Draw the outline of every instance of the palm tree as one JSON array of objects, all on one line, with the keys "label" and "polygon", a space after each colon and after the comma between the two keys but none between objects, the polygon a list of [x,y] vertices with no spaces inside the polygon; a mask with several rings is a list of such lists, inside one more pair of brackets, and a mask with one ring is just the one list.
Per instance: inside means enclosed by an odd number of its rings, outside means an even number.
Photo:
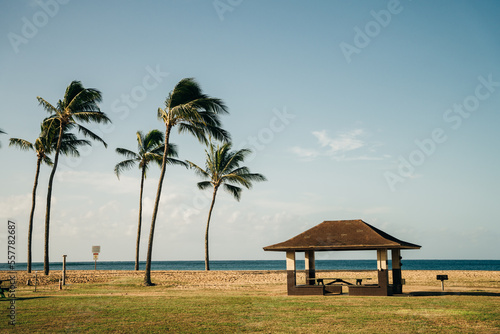
[{"label": "palm tree", "polygon": [[[139,210],[138,225],[136,243],[136,247],[135,270],[139,270],[139,253],[142,218],[142,203],[144,182],[149,165],[150,162],[156,162],[160,167],[163,159],[164,146],[163,143],[163,133],[158,130],[152,130],[144,136],[141,131],[137,131],[138,153],[122,148],[117,148],[116,152],[128,158],[126,160],[122,161],[115,166],[114,170],[118,178],[123,170],[127,170],[138,164],[141,171],[140,195],[139,204]],[[169,156],[166,160],[166,164],[178,164],[187,167],[187,163],[173,158],[171,157],[177,157],[177,150],[175,144],[169,144],[168,152]]]},{"label": "palm tree", "polygon": [[[26,140],[18,138],[10,138],[9,146],[13,146],[23,150],[34,150],[37,156],[35,179],[32,194],[32,204],[29,221],[28,230],[27,272],[31,274],[32,256],[32,240],[33,222],[36,203],[36,193],[38,182],[40,167],[43,162],[50,166],[53,165],[52,160],[47,156],[56,148],[57,138],[50,135],[50,130],[41,126],[41,132],[39,136],[35,141],[34,144]],[[77,139],[75,135],[70,133],[64,133],[61,143],[61,153],[78,157],[79,155],[77,148],[84,145],[90,145],[90,142],[86,140]],[[52,141],[48,140],[52,137]]]},{"label": "palm tree", "polygon": [[154,285],[151,281],[151,267],[153,240],[156,221],[166,167],[166,160],[168,156],[169,140],[172,128],[178,126],[179,133],[187,132],[195,136],[200,142],[207,143],[206,135],[212,135],[215,139],[225,141],[229,140],[229,133],[222,129],[218,114],[227,113],[227,108],[222,100],[210,97],[202,93],[201,88],[193,78],[185,78],[180,81],[169,94],[165,102],[165,109],[158,108],[158,118],[162,120],[166,126],[163,159],[153,212],[149,237],[144,281],[144,285],[149,286]]},{"label": "palm tree", "polygon": [[243,149],[236,151],[231,151],[232,143],[225,143],[220,146],[216,146],[210,143],[209,151],[205,150],[206,156],[205,169],[189,161],[188,162],[198,175],[209,180],[200,182],[196,185],[202,190],[212,187],[213,189],[212,200],[208,215],[205,234],[205,270],[210,270],[209,263],[209,229],[210,221],[218,189],[221,186],[233,196],[239,202],[242,190],[238,185],[251,189],[253,181],[266,181],[265,176],[257,173],[251,173],[247,166],[240,167],[240,163],[242,163],[247,155],[252,151],[248,149]]},{"label": "palm tree", "polygon": [[54,106],[42,98],[37,96],[40,105],[52,115],[44,120],[44,125],[50,128],[56,128],[59,130],[54,159],[53,167],[49,179],[47,197],[45,223],[44,271],[45,276],[49,274],[49,234],[52,188],[54,176],[57,168],[63,134],[76,127],[85,136],[103,143],[106,148],[107,144],[97,135],[77,122],[82,122],[86,123],[93,122],[106,124],[111,122],[104,112],[100,111],[98,104],[103,99],[100,91],[90,88],[88,89],[84,88],[80,81],[73,81],[67,88],[63,100],[59,100],[56,106]]}]

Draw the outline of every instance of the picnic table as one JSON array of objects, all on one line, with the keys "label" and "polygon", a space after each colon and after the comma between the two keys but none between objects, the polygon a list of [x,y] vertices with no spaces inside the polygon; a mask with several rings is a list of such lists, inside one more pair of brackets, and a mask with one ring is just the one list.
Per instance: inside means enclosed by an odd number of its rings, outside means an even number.
[{"label": "picnic table", "polygon": [[[316,284],[327,285],[337,284],[342,285],[354,285],[353,283],[343,280],[345,279],[337,278],[328,278],[320,277],[318,278],[307,278],[308,281],[314,281],[318,283]],[[366,280],[371,280],[371,278],[345,278],[346,279],[356,280],[356,285],[362,285],[362,283],[363,279]],[[330,281],[326,284],[325,281]]]}]

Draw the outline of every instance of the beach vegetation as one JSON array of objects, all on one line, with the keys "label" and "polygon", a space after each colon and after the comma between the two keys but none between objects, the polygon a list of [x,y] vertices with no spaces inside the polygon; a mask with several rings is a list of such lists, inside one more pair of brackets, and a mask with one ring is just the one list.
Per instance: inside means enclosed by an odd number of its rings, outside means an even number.
[{"label": "beach vegetation", "polygon": [[[32,202],[29,219],[28,226],[27,253],[27,272],[31,274],[32,258],[32,245],[33,223],[36,204],[36,195],[40,170],[41,164],[44,163],[52,167],[53,163],[49,156],[56,147],[58,140],[58,129],[54,128],[50,129],[42,124],[40,133],[33,143],[27,140],[19,138],[10,138],[9,145],[25,151],[34,151],[37,157],[36,163],[35,178],[32,193]],[[83,139],[78,139],[73,133],[63,133],[60,148],[61,154],[77,157],[80,155],[78,149],[78,147],[91,144],[90,141]]]},{"label": "beach vegetation", "polygon": [[146,263],[144,279],[144,285],[149,286],[153,285],[151,278],[151,268],[153,244],[155,227],[162,190],[163,181],[165,177],[170,137],[171,132],[173,128],[177,128],[180,133],[187,133],[192,135],[201,142],[207,144],[208,142],[207,136],[210,136],[217,140],[224,141],[228,141],[230,137],[229,133],[222,128],[219,115],[228,112],[226,106],[222,100],[211,97],[203,93],[199,84],[192,78],[185,78],[178,82],[174,88],[169,94],[165,102],[165,108],[158,108],[157,116],[165,125],[164,153],[153,210],[147,250]]},{"label": "beach vegetation", "polygon": [[[142,131],[137,131],[136,135],[137,139],[137,153],[124,148],[116,148],[115,152],[127,158],[127,159],[120,162],[114,168],[115,174],[119,177],[123,171],[130,169],[138,165],[141,172],[139,203],[138,224],[136,242],[135,270],[139,270],[139,254],[142,220],[143,197],[144,183],[150,163],[155,163],[160,167],[163,160],[164,147],[163,140],[163,133],[158,130],[151,130],[145,136]],[[187,167],[187,163],[183,161],[173,158],[178,156],[176,144],[169,144],[170,147],[166,150],[168,155],[166,162],[168,164],[175,164]]]},{"label": "beach vegetation", "polygon": [[212,188],[212,198],[207,220],[205,232],[205,270],[210,270],[209,259],[209,229],[212,213],[216,199],[217,192],[221,186],[238,201],[241,199],[242,187],[250,189],[254,181],[267,181],[264,175],[256,173],[251,173],[248,167],[240,165],[251,152],[249,149],[242,149],[235,151],[231,151],[232,143],[225,143],[216,146],[210,142],[208,149],[204,151],[206,154],[205,169],[188,160],[188,162],[197,175],[207,180],[197,183],[198,188],[201,190]]},{"label": "beach vegetation", "polygon": [[72,81],[66,90],[63,99],[58,101],[55,106],[50,103],[41,97],[37,97],[40,106],[51,115],[44,120],[44,127],[51,129],[58,129],[57,142],[55,150],[53,164],[48,183],[45,222],[44,249],[44,274],[49,275],[49,237],[50,223],[51,203],[54,177],[57,169],[62,142],[64,133],[68,132],[76,128],[78,132],[91,139],[100,142],[106,147],[108,146],[103,139],[80,123],[91,123],[106,124],[112,122],[105,113],[101,111],[98,104],[102,101],[102,93],[96,89],[90,88],[85,88],[80,81]]}]

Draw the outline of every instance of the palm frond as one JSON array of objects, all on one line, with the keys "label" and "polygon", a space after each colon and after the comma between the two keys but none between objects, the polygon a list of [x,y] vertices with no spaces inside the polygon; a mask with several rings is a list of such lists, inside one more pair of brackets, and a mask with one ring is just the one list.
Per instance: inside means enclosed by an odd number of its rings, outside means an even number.
[{"label": "palm frond", "polygon": [[136,165],[137,161],[138,160],[132,159],[128,159],[130,160],[126,160],[122,161],[116,165],[115,166],[114,171],[118,178],[123,171],[130,169]]},{"label": "palm frond", "polygon": [[10,138],[9,142],[9,146],[16,147],[22,150],[32,150],[34,149],[34,145],[30,142],[26,140],[18,138]]},{"label": "palm frond", "polygon": [[169,109],[165,110],[161,108],[158,108],[157,114],[157,118],[165,123],[166,123],[169,117],[169,115],[167,111]]},{"label": "palm frond", "polygon": [[171,165],[184,166],[182,167],[189,168],[189,164],[186,161],[180,160],[173,158],[166,158],[166,164]]},{"label": "palm frond", "polygon": [[80,92],[85,89],[83,85],[80,81],[76,80],[75,80],[70,83],[66,89],[63,100],[59,102],[61,103],[60,104],[63,109],[68,107],[70,105],[71,101],[73,101]]},{"label": "palm frond", "polygon": [[140,166],[141,168],[144,164],[145,165],[147,169],[147,165],[148,166],[150,162],[154,162],[159,166],[161,167],[163,160],[163,152],[160,154],[152,152],[145,152],[147,153],[143,153]]},{"label": "palm frond", "polygon": [[[61,143],[60,152],[65,155],[70,155],[75,157],[79,157],[80,155],[79,150],[78,152],[78,147],[85,146],[91,146],[91,142],[89,140],[81,139],[77,139],[73,134],[69,133],[64,133],[63,136]],[[57,142],[58,141],[54,142],[54,146],[55,146]]]},{"label": "palm frond", "polygon": [[250,180],[246,179],[243,175],[231,174],[227,174],[223,176],[223,182],[226,183],[235,185],[235,184],[243,186],[248,189],[250,189],[252,185]]},{"label": "palm frond", "polygon": [[243,167],[247,170],[244,172],[239,172],[224,175],[225,182],[237,184],[241,185],[249,189],[252,188],[252,182],[256,182],[267,181],[267,180],[263,175],[256,173],[247,173],[248,169],[245,167]]},{"label": "palm frond", "polygon": [[251,153],[251,150],[247,149],[241,149],[237,151],[233,152],[230,152],[231,146],[230,144],[224,144],[221,149],[225,154],[224,157],[223,163],[224,167],[222,171],[224,173],[231,173],[230,171],[235,169],[239,167],[240,163],[242,163],[246,157],[247,155]]},{"label": "palm frond", "polygon": [[190,165],[188,166],[195,171],[195,173],[201,177],[210,179],[211,178],[209,173],[194,163],[190,161],[187,160],[186,162]]},{"label": "palm frond", "polygon": [[86,123],[93,122],[100,124],[106,124],[111,123],[111,121],[106,114],[97,109],[93,109],[89,106],[88,110],[77,111],[72,113],[72,118],[76,120],[86,122]]},{"label": "palm frond", "polygon": [[181,133],[188,133],[192,135],[197,138],[199,142],[206,144],[208,143],[208,140],[206,136],[205,130],[199,126],[188,123],[179,123],[178,126],[178,132]]},{"label": "palm frond", "polygon": [[224,189],[228,192],[238,201],[240,200],[241,196],[242,189],[239,187],[228,184],[224,184]]},{"label": "palm frond", "polygon": [[204,128],[205,132],[205,136],[207,136],[211,137],[216,140],[222,142],[228,142],[231,140],[231,136],[229,132],[220,127],[216,126],[206,125],[205,123]]},{"label": "palm frond", "polygon": [[73,114],[80,111],[100,110],[96,104],[102,102],[102,96],[101,92],[96,89],[90,88],[85,89],[79,81],[73,81],[68,88],[63,101],[65,109],[71,110]]},{"label": "palm frond", "polygon": [[204,190],[212,186],[212,183],[209,181],[204,181],[197,183],[197,185],[200,190]]},{"label": "palm frond", "polygon": [[182,104],[169,109],[168,113],[169,113],[171,118],[176,120],[179,122],[185,122],[189,123],[200,122],[202,121],[201,115],[200,117],[198,110],[194,108],[188,104]]},{"label": "palm frond", "polygon": [[198,139],[198,141],[204,144],[209,145],[209,138],[213,138],[219,141],[226,142],[230,140],[230,134],[225,130],[217,126],[212,126],[202,122],[192,122],[190,123],[184,122],[178,124],[178,133],[189,133]]},{"label": "palm frond", "polygon": [[107,147],[107,145],[105,141],[97,135],[88,129],[79,124],[77,124],[78,129],[83,135],[92,139],[100,142],[106,147]]},{"label": "palm frond", "polygon": [[[178,155],[178,147],[176,144],[170,143],[169,142],[167,154],[169,158],[170,157],[177,157]],[[163,155],[164,149],[164,144],[162,144],[150,151],[153,153]]]},{"label": "palm frond", "polygon": [[[160,131],[156,129],[149,131],[146,135],[142,137],[143,139],[143,143],[139,145],[146,151],[150,151],[155,149],[158,147],[163,147],[164,136],[163,132]],[[172,146],[169,146],[169,151],[171,147]]]},{"label": "palm frond", "polygon": [[53,161],[49,158],[51,157],[46,156],[45,155],[42,159],[44,163],[48,165],[49,166],[53,166]]},{"label": "palm frond", "polygon": [[136,137],[138,144],[137,144],[139,151],[145,150],[144,149],[144,136],[141,130],[136,132]]},{"label": "palm frond", "polygon": [[221,99],[209,97],[205,95],[203,95],[198,98],[190,102],[189,105],[197,110],[209,112],[215,114],[215,115],[224,113],[228,113],[228,108]]},{"label": "palm frond", "polygon": [[140,156],[136,153],[127,149],[121,148],[117,148],[116,147],[115,152],[124,156],[127,158],[132,159],[139,160],[140,158]]},{"label": "palm frond", "polygon": [[48,117],[43,120],[41,126],[41,134],[42,132],[44,137],[54,136],[58,134],[59,132],[59,128],[61,124],[61,119],[60,121],[59,115],[55,114]]},{"label": "palm frond", "polygon": [[48,112],[52,114],[58,114],[59,112],[59,110],[47,101],[40,97],[37,97],[37,101],[38,100],[40,106]]},{"label": "palm frond", "polygon": [[169,95],[166,101],[167,108],[171,110],[175,107],[180,105],[185,104],[193,100],[204,96],[202,92],[201,88],[194,78],[184,78],[178,82],[172,91]]},{"label": "palm frond", "polygon": [[[149,152],[147,153],[153,153],[162,156],[164,152],[164,144],[153,149]],[[167,153],[168,156],[172,156],[176,157],[177,155],[177,153],[176,148],[172,148],[172,147],[170,144]]]}]

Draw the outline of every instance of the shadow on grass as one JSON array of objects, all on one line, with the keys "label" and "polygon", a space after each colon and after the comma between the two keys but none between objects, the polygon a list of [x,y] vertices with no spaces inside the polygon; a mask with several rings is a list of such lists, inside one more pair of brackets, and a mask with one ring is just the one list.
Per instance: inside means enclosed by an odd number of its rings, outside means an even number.
[{"label": "shadow on grass", "polygon": [[[19,297],[13,298],[14,299],[12,300],[19,301],[29,300],[36,299],[40,299],[51,298],[48,296],[37,296],[35,297]],[[10,302],[12,299],[12,298],[0,298],[0,302],[3,301]]]},{"label": "shadow on grass", "polygon": [[413,292],[409,293],[409,296],[456,296],[460,295],[467,296],[491,296],[500,297],[500,293],[482,291],[462,292],[438,292],[434,291],[432,292],[420,291],[416,291],[418,292]]}]

